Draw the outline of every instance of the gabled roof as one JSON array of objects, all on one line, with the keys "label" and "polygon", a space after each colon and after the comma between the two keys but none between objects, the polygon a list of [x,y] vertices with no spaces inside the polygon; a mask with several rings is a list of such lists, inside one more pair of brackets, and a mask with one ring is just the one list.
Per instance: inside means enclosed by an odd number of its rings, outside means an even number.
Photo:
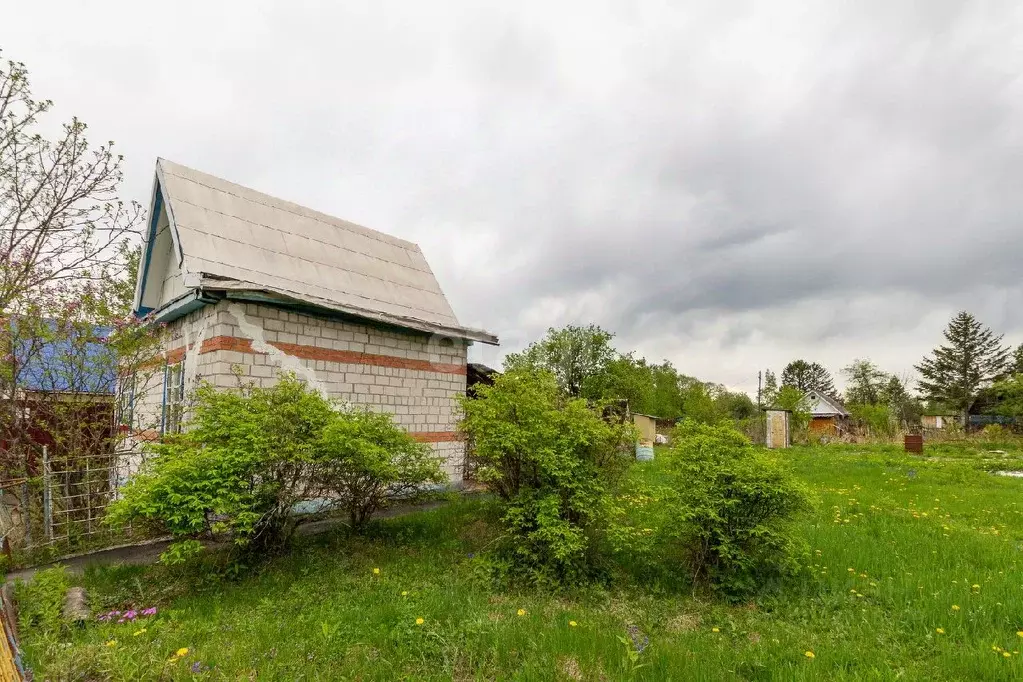
[{"label": "gabled roof", "polygon": [[851,416],[839,399],[818,391],[812,390],[807,393],[807,398],[811,404],[811,414],[814,416]]},{"label": "gabled roof", "polygon": [[[261,292],[277,303],[299,303],[430,333],[443,333],[497,345],[497,337],[487,332],[461,327],[418,245],[256,191],[159,158],[154,185],[150,229],[136,293],[136,309],[146,313],[146,286],[164,286],[175,277],[150,273],[150,261],[157,262],[152,246],[158,240],[158,228],[165,225],[172,239],[163,241],[170,250],[168,267],[178,267],[185,295],[194,292]],[[158,311],[175,302],[161,295]]]}]

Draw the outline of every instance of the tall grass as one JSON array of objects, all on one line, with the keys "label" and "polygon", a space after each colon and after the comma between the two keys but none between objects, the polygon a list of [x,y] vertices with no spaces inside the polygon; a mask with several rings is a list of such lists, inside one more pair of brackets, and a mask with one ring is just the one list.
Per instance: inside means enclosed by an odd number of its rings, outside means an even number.
[{"label": "tall grass", "polygon": [[[563,594],[512,591],[489,584],[480,552],[495,538],[486,501],[461,501],[444,508],[374,524],[370,537],[320,536],[255,575],[233,584],[159,568],[100,568],[83,577],[98,608],[159,605],[157,616],[132,623],[95,622],[54,639],[25,633],[26,653],[42,679],[172,679],[441,680],[506,679],[665,680],[1022,679],[1023,611],[1020,560],[1023,555],[1023,481],[994,476],[984,470],[984,453],[952,448],[923,458],[907,456],[894,447],[827,447],[790,449],[776,455],[816,491],[816,511],[802,522],[801,531],[812,547],[803,581],[783,597],[733,607],[671,587],[670,581],[640,584],[623,575],[607,585],[580,586]],[[658,462],[635,465],[635,477],[657,479],[661,473]]]}]

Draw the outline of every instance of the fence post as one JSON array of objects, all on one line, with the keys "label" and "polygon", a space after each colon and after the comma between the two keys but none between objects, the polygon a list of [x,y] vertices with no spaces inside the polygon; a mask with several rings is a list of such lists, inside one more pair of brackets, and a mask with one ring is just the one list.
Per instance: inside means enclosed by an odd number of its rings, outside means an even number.
[{"label": "fence post", "polygon": [[51,476],[48,454],[48,446],[43,444],[42,449],[43,498],[43,515],[44,533],[47,541],[53,541],[52,512],[52,499]]}]

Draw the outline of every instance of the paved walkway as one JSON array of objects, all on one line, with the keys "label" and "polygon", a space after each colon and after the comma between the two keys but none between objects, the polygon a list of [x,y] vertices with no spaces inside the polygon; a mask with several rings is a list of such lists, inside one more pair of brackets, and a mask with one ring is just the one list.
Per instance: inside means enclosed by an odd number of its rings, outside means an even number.
[{"label": "paved walkway", "polygon": [[[145,543],[116,547],[64,558],[58,561],[43,565],[12,571],[6,575],[6,582],[12,582],[18,579],[29,580],[39,571],[60,564],[66,566],[72,573],[81,574],[88,565],[147,565],[156,563],[160,556],[172,542],[168,537]],[[376,514],[374,519],[389,518],[404,515],[415,512],[431,510],[443,506],[447,502],[438,501],[417,505],[397,505]],[[344,518],[336,517],[300,524],[295,533],[304,536],[318,534],[347,523]],[[209,548],[221,548],[228,543],[210,542],[205,544]]]}]

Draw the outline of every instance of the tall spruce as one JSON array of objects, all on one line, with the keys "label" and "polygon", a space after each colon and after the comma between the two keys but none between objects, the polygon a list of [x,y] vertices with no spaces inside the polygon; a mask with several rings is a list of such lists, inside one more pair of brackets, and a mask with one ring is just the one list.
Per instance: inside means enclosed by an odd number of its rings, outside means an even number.
[{"label": "tall spruce", "polygon": [[1014,352],[1011,362],[1011,373],[1023,375],[1023,344],[1020,344]]},{"label": "tall spruce", "polygon": [[1002,336],[996,335],[968,312],[963,311],[954,316],[943,333],[947,343],[934,349],[932,356],[925,356],[919,365],[914,366],[922,378],[918,382],[919,389],[926,399],[945,404],[959,411],[965,421],[970,409],[981,389],[1004,376],[1009,367],[1009,348],[1001,346]]},{"label": "tall spruce", "polygon": [[800,359],[791,362],[784,368],[781,378],[782,385],[795,387],[804,393],[814,391],[830,396],[835,396],[836,392],[833,380],[830,374],[823,366],[815,362],[811,363]]}]

